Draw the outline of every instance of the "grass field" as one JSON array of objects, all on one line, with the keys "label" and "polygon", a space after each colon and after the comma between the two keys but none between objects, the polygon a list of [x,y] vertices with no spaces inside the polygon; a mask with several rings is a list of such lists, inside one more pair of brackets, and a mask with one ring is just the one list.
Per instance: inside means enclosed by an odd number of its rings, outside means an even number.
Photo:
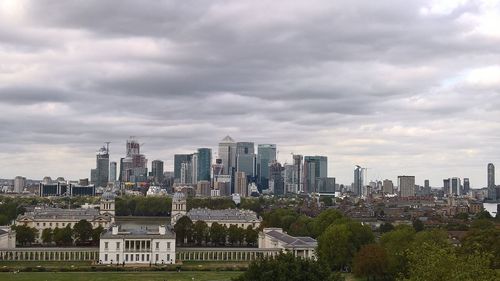
[{"label": "grass field", "polygon": [[229,281],[233,277],[239,276],[242,272],[208,272],[193,271],[189,272],[108,272],[54,272],[40,272],[36,273],[32,272],[10,273],[0,273],[0,281],[29,281],[33,280],[40,281],[95,281],[114,281],[116,280],[123,281],[133,280],[148,281]]}]

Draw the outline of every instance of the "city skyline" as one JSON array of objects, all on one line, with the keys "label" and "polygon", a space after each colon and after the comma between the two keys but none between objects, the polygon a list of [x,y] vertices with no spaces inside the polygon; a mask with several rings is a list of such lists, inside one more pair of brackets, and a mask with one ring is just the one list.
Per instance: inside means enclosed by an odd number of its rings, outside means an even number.
[{"label": "city skyline", "polygon": [[219,1],[189,2],[175,6],[161,0],[146,6],[133,1],[101,2],[14,1],[6,0],[0,4],[0,124],[0,178],[25,177],[39,179],[45,177],[90,178],[89,170],[96,167],[95,151],[106,141],[110,141],[110,160],[118,163],[124,152],[124,141],[132,134],[145,143],[142,152],[150,159],[164,160],[166,170],[173,170],[173,155],[192,152],[204,147],[217,151],[218,142],[228,134],[237,141],[277,145],[278,161],[292,163],[291,154],[328,156],[328,175],[337,178],[337,183],[351,184],[355,165],[368,168],[368,179],[395,179],[402,174],[414,176],[419,185],[429,178],[431,186],[441,186],[444,178],[470,178],[471,188],[486,187],[486,164],[500,165],[500,73],[499,30],[500,4],[494,1],[378,1],[372,4],[361,1],[320,1],[312,3],[291,3],[287,1],[232,3],[221,5]]}]

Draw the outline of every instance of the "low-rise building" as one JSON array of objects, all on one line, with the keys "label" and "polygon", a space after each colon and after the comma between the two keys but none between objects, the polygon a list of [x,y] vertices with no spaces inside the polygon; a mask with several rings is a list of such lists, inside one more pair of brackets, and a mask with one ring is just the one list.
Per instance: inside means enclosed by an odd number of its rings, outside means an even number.
[{"label": "low-rise building", "polygon": [[15,248],[16,244],[16,233],[13,229],[12,231],[9,226],[4,226],[6,227],[0,227],[0,249],[11,249]]},{"label": "low-rise building", "polygon": [[205,221],[209,227],[215,222],[216,222],[227,227],[234,225],[241,228],[247,228],[249,225],[253,228],[257,228],[260,226],[261,220],[254,211],[249,210],[237,209],[233,209],[213,210],[206,208],[197,208],[189,210],[186,215],[191,219],[194,224],[197,221]]},{"label": "low-rise building", "polygon": [[155,229],[151,229],[144,226],[138,229],[120,229],[119,226],[113,226],[101,235],[99,251],[99,262],[103,264],[175,264],[175,234],[171,229],[162,225]]},{"label": "low-rise building", "polygon": [[264,228],[262,232],[259,234],[259,238],[258,242],[259,248],[270,249],[281,249],[285,252],[290,252],[299,257],[316,259],[315,250],[317,246],[317,241],[310,237],[294,237],[287,234],[283,232],[282,228]]}]

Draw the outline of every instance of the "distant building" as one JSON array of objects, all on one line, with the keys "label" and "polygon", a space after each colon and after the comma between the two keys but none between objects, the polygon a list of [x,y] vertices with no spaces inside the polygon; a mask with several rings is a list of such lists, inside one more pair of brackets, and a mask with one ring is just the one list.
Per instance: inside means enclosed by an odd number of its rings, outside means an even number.
[{"label": "distant building", "polygon": [[236,142],[236,158],[237,164],[236,168],[237,172],[245,172],[246,176],[251,178],[255,177],[256,173],[256,158],[254,144],[253,142]]},{"label": "distant building", "polygon": [[147,228],[133,229],[119,229],[119,226],[114,226],[102,234],[100,238],[99,255],[99,262],[103,264],[175,264],[175,234],[172,229],[160,225],[157,230]]},{"label": "distant building", "polygon": [[212,154],[212,150],[208,148],[199,148],[197,154],[198,154],[197,177],[197,181],[211,181],[211,172]]},{"label": "distant building", "polygon": [[194,224],[197,221],[205,221],[209,227],[215,222],[227,227],[234,225],[241,228],[246,228],[250,226],[255,229],[259,227],[262,221],[255,212],[250,210],[234,209],[213,210],[206,208],[196,208],[190,210],[186,215],[191,219]]},{"label": "distant building", "polygon": [[384,194],[393,194],[394,192],[394,186],[392,181],[387,179],[386,178],[383,182],[383,185],[382,189]]},{"label": "distant building", "polygon": [[280,249],[284,252],[288,252],[298,257],[312,259],[316,259],[315,249],[317,248],[317,241],[310,237],[294,237],[287,234],[283,232],[282,228],[264,228],[262,232],[259,234],[259,238],[258,242],[259,248],[268,249]]},{"label": "distant building", "polygon": [[269,183],[268,185],[270,175],[269,174],[270,164],[277,160],[276,157],[277,153],[276,144],[258,144],[257,162],[257,166],[258,182],[261,189],[265,189],[269,188]]},{"label": "distant building", "polygon": [[413,176],[398,176],[398,186],[400,190],[400,197],[410,197],[415,196],[416,192],[415,191],[415,177]]},{"label": "distant building", "polygon": [[293,167],[294,165],[293,174],[293,182],[292,180],[293,189],[295,193],[299,193],[304,192],[303,168],[303,156],[301,155],[293,155]]},{"label": "distant building", "polygon": [[470,182],[469,178],[464,178],[463,181],[463,195],[465,195],[469,193],[470,191]]},{"label": "distant building", "polygon": [[329,177],[325,178],[317,178],[316,181],[316,185],[317,185],[316,189],[318,193],[326,195],[334,195],[336,190],[335,189],[336,184],[335,179],[334,177]]},{"label": "distant building", "polygon": [[356,164],[354,171],[354,177],[353,190],[353,194],[356,196],[361,196],[363,195],[364,177],[364,169],[361,167],[357,165]]},{"label": "distant building", "polygon": [[210,197],[211,195],[211,191],[210,182],[205,180],[201,180],[203,181],[198,181],[197,186],[197,190],[196,194],[197,196]]},{"label": "distant building", "polygon": [[317,192],[316,187],[316,178],[326,178],[328,169],[327,166],[327,156],[304,156],[304,192],[308,193]]},{"label": "distant building", "polygon": [[115,182],[117,179],[117,163],[113,161],[114,162],[110,162],[110,166],[109,171],[110,175],[109,176],[109,181],[111,182]]},{"label": "distant building", "polygon": [[152,176],[153,178],[155,183],[158,184],[162,183],[162,182],[164,178],[164,162],[160,160],[153,160],[152,163],[152,170],[151,168]]},{"label": "distant building", "polygon": [[14,249],[16,246],[16,231],[12,230],[10,226],[3,226],[5,227],[0,227],[0,249]]},{"label": "distant building", "polygon": [[275,160],[273,160],[269,165],[269,176],[268,180],[269,186],[269,190],[273,192],[276,195],[284,195],[285,193],[285,187],[284,183],[283,170],[284,170],[281,164]]},{"label": "distant building", "polygon": [[239,171],[236,173],[235,186],[235,191],[234,193],[240,194],[241,197],[246,197],[249,195],[248,192],[248,187],[247,176],[245,172]]},{"label": "distant building", "polygon": [[181,182],[181,170],[184,163],[189,163],[191,166],[192,154],[175,154],[174,157],[174,178],[176,182]]},{"label": "distant building", "polygon": [[494,164],[490,163],[489,163],[487,167],[487,181],[488,195],[488,199],[492,200],[496,200],[497,196],[496,192],[495,179],[495,168]]},{"label": "distant building", "polygon": [[98,187],[106,187],[109,181],[109,176],[110,172],[109,170],[110,166],[109,159],[109,152],[108,148],[104,146],[100,148],[96,155],[96,168],[91,170],[91,183],[96,185]]},{"label": "distant building", "polygon": [[222,163],[221,163],[224,168],[223,174],[228,175],[232,175],[233,171],[236,171],[236,153],[237,147],[236,143],[230,136],[226,136],[219,144],[218,155],[220,158]]},{"label": "distant building", "polygon": [[23,190],[26,185],[26,178],[21,176],[16,176],[14,180],[14,192],[17,193],[22,193]]}]

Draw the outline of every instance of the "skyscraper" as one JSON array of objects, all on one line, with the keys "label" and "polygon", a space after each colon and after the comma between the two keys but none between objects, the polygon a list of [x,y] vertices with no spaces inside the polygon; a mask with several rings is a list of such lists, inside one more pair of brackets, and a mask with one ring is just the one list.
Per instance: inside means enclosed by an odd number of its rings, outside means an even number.
[{"label": "skyscraper", "polygon": [[147,168],[147,160],[144,155],[140,153],[140,145],[138,141],[134,137],[130,137],[126,143],[126,157],[121,161],[121,165],[120,169],[122,172],[122,176],[121,174],[122,181],[129,182],[134,182],[134,183],[146,181],[148,175]]},{"label": "skyscraper", "polygon": [[465,195],[469,193],[470,189],[470,182],[469,178],[464,178],[463,181],[463,190],[462,194]]},{"label": "skyscraper", "polygon": [[384,194],[393,194],[394,192],[394,186],[392,181],[387,179],[386,178],[383,182],[383,187],[382,189]]},{"label": "skyscraper", "polygon": [[443,190],[444,194],[450,194],[451,188],[451,182],[449,178],[447,179],[443,179]]},{"label": "skyscraper", "polygon": [[487,167],[487,183],[488,195],[488,199],[492,200],[496,200],[497,196],[496,192],[495,179],[495,169],[494,164],[490,163],[489,163]]},{"label": "skyscraper", "polygon": [[91,183],[98,187],[106,187],[109,180],[109,151],[108,147],[104,146],[97,151],[96,156],[96,168],[91,170]]},{"label": "skyscraper", "polygon": [[200,181],[209,181],[210,183],[211,177],[211,170],[212,154],[212,150],[208,148],[200,148],[196,151],[198,151],[198,161],[197,174],[197,180]]},{"label": "skyscraper", "polygon": [[354,178],[353,191],[354,195],[359,196],[363,195],[362,194],[364,182],[364,170],[361,166],[357,165],[356,164],[354,171]]},{"label": "skyscraper", "polygon": [[26,178],[21,176],[16,176],[14,180],[14,191],[15,193],[19,193],[23,192],[24,188],[26,185]]},{"label": "skyscraper", "polygon": [[316,189],[316,182],[317,178],[326,178],[328,169],[327,168],[327,156],[304,156],[304,192],[309,193],[314,192],[318,192]]},{"label": "skyscraper", "polygon": [[461,183],[460,178],[454,177],[450,179],[450,195],[460,195],[461,193]]},{"label": "skyscraper", "polygon": [[116,181],[117,169],[117,163],[113,161],[114,162],[110,162],[110,169],[109,173],[110,171],[109,180],[110,182],[114,182]]},{"label": "skyscraper", "polygon": [[152,168],[151,170],[154,181],[156,184],[160,184],[163,181],[164,175],[163,176],[164,170],[164,162],[160,160],[153,160],[152,163]]},{"label": "skyscraper", "polygon": [[281,164],[275,160],[273,160],[269,165],[269,189],[271,189],[275,195],[283,195],[285,194],[284,185],[283,168]]},{"label": "skyscraper", "polygon": [[247,177],[254,177],[256,173],[256,158],[254,144],[253,142],[236,142],[236,170],[239,172],[245,172]]},{"label": "skyscraper", "polygon": [[192,155],[193,154],[175,154],[174,157],[174,179],[176,182],[180,182],[181,176],[181,168],[183,163],[191,163]]},{"label": "skyscraper", "polygon": [[235,172],[236,166],[236,143],[230,136],[226,136],[219,144],[218,156],[222,160],[222,164],[224,168],[223,174],[228,175],[232,175],[233,169]]},{"label": "skyscraper", "polygon": [[277,160],[276,157],[276,144],[258,144],[257,166],[258,182],[261,189],[268,189],[269,173],[269,166],[272,162]]},{"label": "skyscraper", "polygon": [[398,186],[400,190],[400,197],[410,197],[415,196],[415,177],[413,176],[398,176]]},{"label": "skyscraper", "polygon": [[301,155],[293,155],[293,165],[294,167],[293,180],[292,184],[295,186],[293,188],[297,194],[298,193],[304,192],[303,187],[303,156]]},{"label": "skyscraper", "polygon": [[236,177],[235,182],[235,191],[234,193],[240,194],[241,197],[247,197],[248,195],[248,188],[247,177],[245,173],[246,172],[241,172],[239,171],[235,173]]}]

